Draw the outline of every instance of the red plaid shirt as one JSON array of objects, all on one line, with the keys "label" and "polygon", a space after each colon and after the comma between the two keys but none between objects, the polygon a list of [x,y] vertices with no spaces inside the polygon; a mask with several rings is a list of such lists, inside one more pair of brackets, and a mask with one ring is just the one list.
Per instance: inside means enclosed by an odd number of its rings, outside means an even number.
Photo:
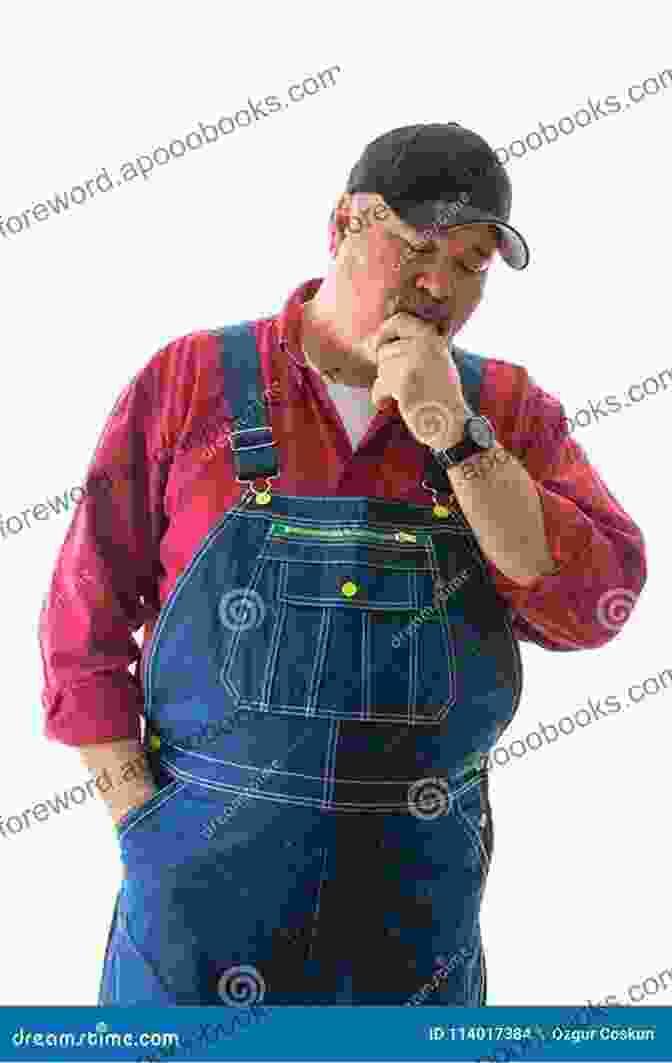
[{"label": "red plaid shirt", "polygon": [[[68,745],[83,745],[140,736],[140,716],[143,710],[142,667],[158,612],[209,530],[240,497],[228,441],[231,420],[213,424],[212,409],[222,398],[222,379],[216,339],[203,329],[180,337],[159,350],[124,390],[107,422],[87,475],[86,489],[60,551],[39,623],[44,676],[45,734]],[[604,623],[604,597],[630,610],[647,577],[643,534],[610,493],[577,444],[562,431],[563,406],[534,383],[523,367],[488,357],[484,367],[480,411],[492,421],[499,443],[523,463],[539,491],[548,542],[558,570],[527,588],[514,583],[489,564],[499,594],[512,608],[516,637],[558,652],[602,646],[615,636],[618,625]],[[300,304],[314,294],[322,281],[315,278],[294,291],[280,314],[256,322],[256,339],[270,403],[273,437],[279,448],[281,476],[271,483],[274,493],[307,496],[373,496],[425,505],[432,499],[421,486],[426,450],[408,432],[392,399],[374,417],[355,454],[320,376],[305,364],[300,342]],[[145,625],[142,652],[132,635]]]}]

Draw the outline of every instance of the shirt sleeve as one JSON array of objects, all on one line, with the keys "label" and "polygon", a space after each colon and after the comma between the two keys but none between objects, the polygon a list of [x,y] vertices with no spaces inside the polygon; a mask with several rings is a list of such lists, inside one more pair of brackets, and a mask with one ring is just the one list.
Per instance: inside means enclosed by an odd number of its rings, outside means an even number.
[{"label": "shirt sleeve", "polygon": [[[557,652],[600,647],[615,637],[631,614],[647,578],[645,542],[641,531],[609,490],[581,446],[569,435],[564,408],[559,400],[541,389],[522,367],[516,367],[511,414],[505,429],[510,452],[522,463],[533,480],[540,499],[548,545],[557,567],[554,573],[542,577],[527,588],[513,582],[488,561],[496,588],[513,609],[513,631],[519,638]],[[509,390],[504,380],[503,390]]]},{"label": "shirt sleeve", "polygon": [[169,354],[179,351],[188,337],[183,337],[159,351],[125,388],[107,420],[81,490],[82,495],[61,548],[40,615],[39,639],[43,670],[44,735],[71,746],[140,737],[140,716],[145,705],[138,673],[141,651],[131,634],[159,614],[159,542],[167,524],[162,505],[167,463],[156,459],[163,437],[158,369]]}]

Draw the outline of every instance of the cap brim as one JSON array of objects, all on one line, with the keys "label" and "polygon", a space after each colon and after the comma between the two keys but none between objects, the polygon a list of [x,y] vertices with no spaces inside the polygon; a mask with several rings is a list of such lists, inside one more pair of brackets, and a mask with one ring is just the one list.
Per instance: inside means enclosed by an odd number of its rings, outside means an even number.
[{"label": "cap brim", "polygon": [[389,203],[393,210],[407,223],[420,230],[430,229],[440,235],[455,227],[477,222],[491,224],[497,228],[499,235],[498,248],[502,258],[511,268],[518,270],[526,268],[530,260],[529,248],[523,236],[510,224],[497,216],[457,201],[453,203]]}]

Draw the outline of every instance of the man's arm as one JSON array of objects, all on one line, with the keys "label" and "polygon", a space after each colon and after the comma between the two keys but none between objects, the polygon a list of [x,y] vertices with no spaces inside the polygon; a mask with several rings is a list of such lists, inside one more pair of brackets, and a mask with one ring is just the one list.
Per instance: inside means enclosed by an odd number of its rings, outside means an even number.
[{"label": "man's arm", "polygon": [[[485,555],[507,578],[524,587],[530,586],[543,576],[554,574],[559,569],[550,551],[544,527],[543,513],[538,492],[532,479],[523,466],[509,453],[496,446],[455,466],[446,467],[446,471],[457,500]],[[463,437],[464,425],[471,412],[467,407],[457,422],[455,437],[447,445],[455,445]]]},{"label": "man's arm", "polygon": [[100,791],[113,820],[116,824],[127,812],[149,800],[157,790],[143,749],[139,741],[134,738],[77,747],[81,757],[89,772],[97,776],[104,772],[112,779],[112,786]]},{"label": "man's arm", "polygon": [[175,454],[185,451],[190,427],[194,444],[198,423],[212,424],[213,404],[220,410],[220,392],[211,395],[209,386],[197,387],[205,364],[219,368],[219,349],[215,336],[204,329],[180,336],[158,350],[122,392],[106,422],[87,473],[84,496],[79,502],[58,557],[40,617],[39,638],[44,680],[42,698],[45,737],[73,747],[90,770],[103,778],[99,789],[115,822],[158,792],[141,743],[141,719],[145,710],[142,679],[143,657],[134,636],[144,627],[145,646],[151,638],[151,627],[160,614],[160,546],[170,521],[166,508],[166,488]]},{"label": "man's arm", "polygon": [[[141,651],[133,636],[157,611],[156,560],[162,527],[162,499],[167,469],[150,460],[160,436],[160,403],[154,400],[156,356],[125,390],[106,423],[87,476],[85,494],[78,505],[56,563],[50,587],[40,615],[39,637],[44,679],[42,699],[46,737],[77,749],[86,766],[97,775],[108,772],[100,791],[115,821],[157,792],[140,741],[140,719],[144,711],[143,689],[137,674]],[[135,662],[135,675],[128,667]]]},{"label": "man's arm", "polygon": [[[492,420],[503,449],[490,451],[487,457],[469,459],[450,474],[451,484],[467,516],[481,505],[488,508],[487,493],[492,487],[499,498],[498,484],[510,484],[505,492],[513,501],[510,507],[527,505],[518,488],[515,467],[523,468],[538,498],[543,519],[544,538],[557,571],[540,574],[533,583],[513,580],[499,566],[502,556],[495,562],[487,555],[496,590],[512,606],[514,635],[548,649],[564,651],[600,647],[615,638],[633,610],[647,579],[646,545],[641,530],[609,490],[583,448],[570,436],[562,402],[539,387],[524,368],[492,360],[486,364],[479,411]],[[543,569],[544,559],[538,552],[536,506],[527,509],[520,526],[533,530],[527,548]],[[515,550],[515,532],[502,549]],[[489,529],[490,543],[501,532]]]}]

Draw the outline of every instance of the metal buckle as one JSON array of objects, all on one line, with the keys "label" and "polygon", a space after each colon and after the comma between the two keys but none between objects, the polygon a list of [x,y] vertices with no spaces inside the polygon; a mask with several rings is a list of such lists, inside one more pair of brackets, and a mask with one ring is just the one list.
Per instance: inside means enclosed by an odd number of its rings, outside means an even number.
[{"label": "metal buckle", "polygon": [[[280,473],[276,473],[269,477],[255,477],[256,480],[263,479],[267,483],[274,479],[279,478]],[[254,484],[255,480],[243,480],[236,476],[235,479],[237,483],[246,484],[251,486]]]},{"label": "metal buckle", "polygon": [[424,478],[420,483],[424,489],[430,492],[432,496],[433,508],[433,515],[437,517],[447,517],[452,512],[457,511],[458,505],[455,494],[451,491],[449,496],[445,504],[438,502],[438,490],[430,485]]},{"label": "metal buckle", "polygon": [[259,491],[254,487],[255,480],[247,480],[243,481],[236,477],[237,482],[247,485],[249,489],[255,496],[255,503],[258,505],[266,505],[270,503],[272,498],[270,487],[270,481],[279,477],[279,473],[269,477],[256,477],[263,479],[266,486],[263,491]]},{"label": "metal buckle", "polygon": [[[246,428],[229,431],[229,444],[231,449],[234,450],[233,443],[233,437],[242,434],[253,432],[268,432],[273,430],[268,426],[263,427],[253,428]],[[272,438],[270,444],[257,444],[252,446],[263,446],[276,445]],[[252,449],[252,447],[242,447],[240,448],[234,448],[242,450]]]},{"label": "metal buckle", "polygon": [[[260,505],[268,504],[271,500],[270,481],[279,477],[279,472],[270,476],[256,477],[252,480],[247,479],[243,480],[236,474],[235,481],[246,486],[255,496],[256,503]],[[276,442],[271,435],[270,442],[246,445],[238,447],[234,446],[235,439],[238,435],[255,432],[273,433],[271,427],[267,425],[254,428],[246,427],[231,431],[229,437],[229,444],[232,455],[277,446]],[[263,479],[266,486],[263,491],[257,491],[254,486],[255,479]]]}]

